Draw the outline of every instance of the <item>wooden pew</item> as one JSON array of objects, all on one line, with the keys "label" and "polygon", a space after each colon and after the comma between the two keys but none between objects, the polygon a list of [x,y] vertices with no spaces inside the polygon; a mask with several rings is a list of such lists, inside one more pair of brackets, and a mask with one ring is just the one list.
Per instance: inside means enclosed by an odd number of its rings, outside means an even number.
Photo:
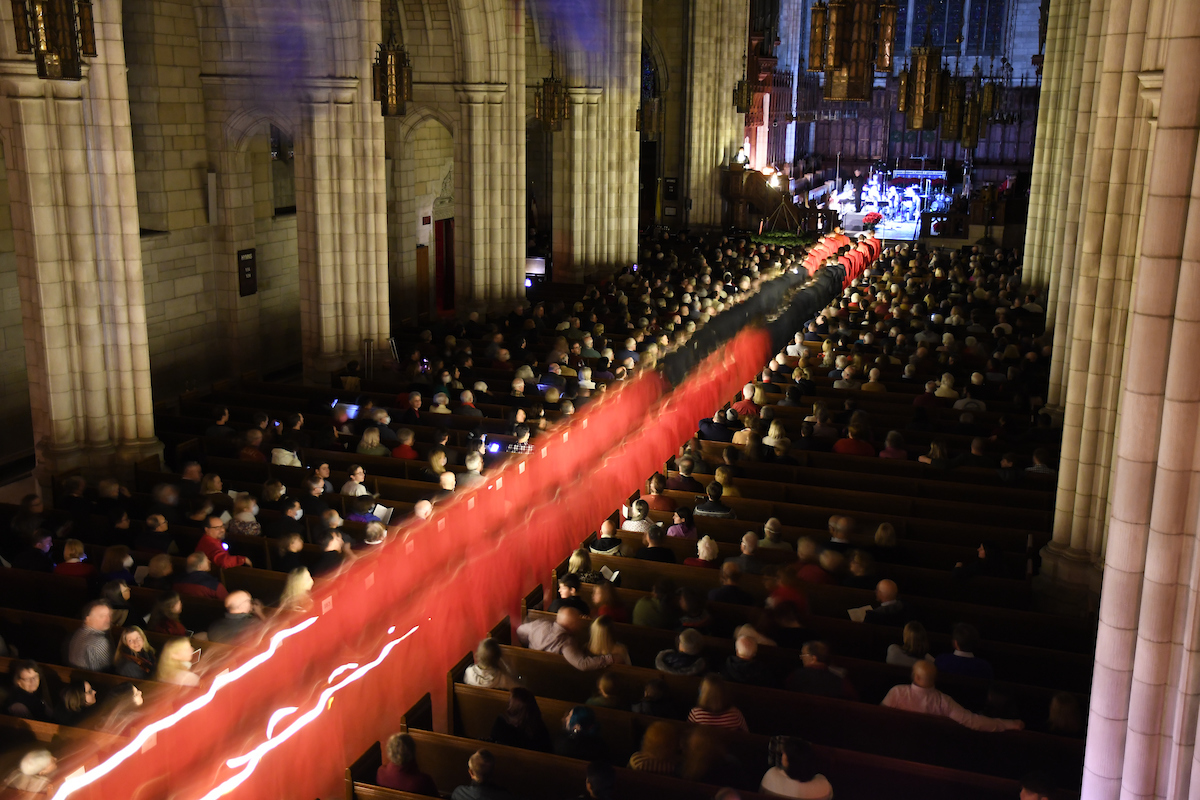
[{"label": "wooden pew", "polygon": [[[907,461],[813,451],[794,451],[790,454],[800,462],[800,467],[831,471],[848,471],[863,475],[877,475],[917,479],[922,481],[963,483],[996,487],[1000,486],[995,471],[969,467],[946,470],[913,460]],[[1056,485],[1055,476],[1026,473],[1022,487],[1027,490],[1053,493]],[[711,459],[713,463],[720,463],[725,443],[701,441],[702,452],[706,459]],[[744,462],[740,462],[743,467],[750,467]]]},{"label": "wooden pew", "polygon": [[[919,518],[899,513],[872,512],[851,505],[853,519],[861,526],[873,528],[884,522],[905,524],[906,538],[962,545],[992,541],[1009,551],[1024,551],[1032,538],[1034,546],[1040,546],[1049,540],[1049,532],[1021,530],[982,524]],[[776,517],[786,524],[815,528],[826,526],[831,516],[848,514],[848,509],[840,506],[821,505],[739,498],[729,498],[722,501],[736,514],[739,521],[762,524],[771,517]],[[697,492],[667,490],[664,494],[676,502],[677,506],[694,507],[697,503]],[[814,490],[811,500],[822,501],[821,490]]]},{"label": "wooden pew", "polygon": [[[1010,780],[937,767],[838,748],[814,745],[820,771],[829,779],[838,798],[872,798],[884,796],[915,796],[953,800],[968,796],[974,798],[1011,798],[1019,786]],[[492,722],[507,705],[508,693],[502,690],[486,689],[455,683],[454,688],[455,709],[455,734],[474,739],[484,739],[489,735]],[[612,760],[622,764],[639,746],[640,735],[655,718],[607,708],[593,707]],[[736,757],[746,775],[748,786],[756,786],[765,770],[765,755],[769,746],[768,736],[710,729],[708,733],[718,741],[725,752]],[[577,704],[540,696],[537,703],[547,726],[552,732],[561,727],[561,719]],[[698,726],[681,723],[679,727],[684,736],[696,730]]]},{"label": "wooden pew", "polygon": [[[1090,652],[1093,646],[1092,629],[1082,620],[1023,611],[993,608],[926,597],[909,599],[905,586],[900,586],[901,598],[910,606],[911,613],[931,631],[949,630],[958,622],[970,622],[978,627],[984,639],[1008,642],[1082,653]],[[609,567],[621,573],[621,586],[628,588],[650,589],[657,579],[670,578],[677,587],[691,586],[705,592],[720,585],[717,570],[628,558],[592,555],[593,568]],[[864,606],[874,602],[874,592],[827,585],[805,584],[810,610],[815,615],[846,619],[848,609]],[[767,597],[763,576],[742,575],[741,587],[759,599]]]},{"label": "wooden pew", "polygon": [[[82,624],[81,620],[56,616],[37,612],[8,608],[0,608],[0,635],[10,644],[17,647],[22,657],[46,663],[67,665],[66,648],[70,638]],[[205,661],[228,654],[234,646],[192,638],[193,647],[205,651]],[[160,650],[164,643],[173,637],[148,632],[147,637],[153,647]],[[119,634],[119,629],[109,632],[114,640]]]},{"label": "wooden pew", "polygon": [[[889,563],[936,569],[948,569],[958,562],[965,562],[976,554],[978,544],[968,545],[923,541],[904,538],[904,521],[897,521],[896,529],[900,544],[886,555]],[[695,522],[700,536],[707,535],[720,542],[739,542],[744,532],[753,531],[763,539],[763,525],[751,521],[735,520],[711,517],[696,517]],[[811,528],[783,524],[781,537],[793,545],[803,536],[812,538],[822,545],[830,539],[827,527]],[[1015,576],[1025,576],[1027,557],[1023,550],[1019,552],[1005,551],[1002,554],[1008,573]],[[875,552],[872,530],[864,530],[860,533],[850,535],[856,546]],[[669,527],[672,523],[672,513],[652,511],[650,518]]]},{"label": "wooden pew", "polygon": [[[893,579],[900,587],[911,587],[912,597],[929,597],[978,603],[1011,609],[1029,609],[1031,601],[1031,592],[1027,582],[1010,579],[982,577],[967,581],[955,577],[947,570],[935,570],[878,562],[875,567],[876,579]],[[760,549],[756,551],[756,557],[769,565],[781,566],[795,563],[795,554],[785,550]],[[663,544],[674,552],[678,563],[696,554],[696,544],[691,540],[668,537]],[[618,535],[622,540],[622,554],[633,558],[644,547],[641,534],[621,530]],[[740,543],[718,542],[719,555],[722,560],[740,555]]]},{"label": "wooden pew", "polygon": [[[1039,765],[1082,764],[1083,741],[1026,731],[987,733],[975,732],[947,719],[860,703],[730,683],[730,696],[746,718],[751,731],[762,734],[802,736],[815,743],[955,769],[1017,779]],[[566,663],[562,656],[503,645],[504,658],[524,683],[556,699],[579,704],[592,694],[599,672],[579,672]],[[656,677],[665,681],[673,699],[686,705],[693,703],[701,681],[700,677],[671,675],[640,667],[614,666],[605,671],[614,677],[620,697],[639,697],[645,684]]]},{"label": "wooden pew", "polygon": [[[1034,498],[1026,498],[1025,494],[982,491],[968,485],[948,484],[950,497],[922,497],[916,481],[908,480],[866,478],[846,472],[827,472],[805,468],[771,465],[771,474],[763,474],[762,465],[753,462],[745,466],[758,468],[756,476],[739,466],[742,476],[735,479],[734,484],[742,498],[768,500],[786,497],[789,501],[803,503],[816,492],[827,502],[838,502],[847,508],[882,509],[882,513],[897,513],[922,519],[962,519],[974,516],[987,518],[990,524],[1006,526],[1024,530],[1042,530],[1050,527],[1053,511],[1048,506],[1049,494],[1038,492]],[[706,487],[715,478],[708,474],[697,474],[693,477]],[[674,477],[677,473],[669,472],[667,478]]]},{"label": "wooden pew", "polygon": [[[398,732],[408,733],[415,741],[420,769],[431,776],[440,790],[448,792],[455,787],[469,782],[466,766],[469,758],[477,749],[486,748],[495,756],[494,782],[509,789],[517,797],[527,800],[559,800],[581,794],[585,783],[587,763],[579,760],[443,734],[401,725]],[[711,785],[617,767],[615,796],[628,800],[711,800],[714,790]],[[407,800],[417,797],[374,785],[376,771],[383,761],[379,743],[375,743],[346,770],[346,800]],[[747,800],[766,800],[766,796],[755,792],[741,792]]]},{"label": "wooden pew", "polygon": [[[1045,717],[1056,690],[1044,687],[950,675],[939,675],[938,687],[969,710],[985,713],[990,690],[1015,704],[1019,711],[1018,717],[1029,723],[1041,722]],[[879,704],[892,686],[910,683],[911,669],[880,662],[834,654],[833,663],[846,670],[862,702]],[[632,663],[637,666],[654,667],[656,655],[663,650],[674,649],[677,636],[675,632],[638,625],[614,623],[614,636],[628,648]],[[799,650],[761,644],[757,658],[772,672],[781,687],[787,675],[801,666]],[[704,656],[710,671],[720,671],[727,659],[734,654],[734,640],[705,635],[702,639]],[[528,612],[529,619],[552,619],[554,614],[536,609]],[[1081,709],[1087,707],[1088,694],[1077,694]]]},{"label": "wooden pew", "polygon": [[[997,673],[1016,683],[1087,694],[1090,690],[1093,667],[1091,654],[1074,653],[989,640],[984,640],[977,649],[977,654],[991,663]],[[830,645],[836,655],[882,662],[890,645],[903,643],[901,628],[855,623],[847,618],[825,617],[811,614],[804,622],[804,626]],[[717,624],[730,631],[747,622],[762,629],[764,612],[754,607],[709,602],[708,608]],[[952,651],[949,632],[930,630],[929,637],[933,652],[939,653]],[[626,608],[632,610],[637,601],[650,595],[647,591],[619,588],[616,593]],[[586,585],[581,595],[588,597],[594,587]]]}]

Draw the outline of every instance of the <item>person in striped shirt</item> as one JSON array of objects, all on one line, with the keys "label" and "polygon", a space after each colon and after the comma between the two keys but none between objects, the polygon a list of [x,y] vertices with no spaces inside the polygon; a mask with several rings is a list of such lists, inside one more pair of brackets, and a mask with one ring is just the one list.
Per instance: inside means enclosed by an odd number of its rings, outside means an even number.
[{"label": "person in striped shirt", "polygon": [[714,673],[706,676],[701,683],[696,707],[691,710],[688,716],[688,722],[731,730],[749,731],[742,713],[734,706],[726,683],[722,677]]}]

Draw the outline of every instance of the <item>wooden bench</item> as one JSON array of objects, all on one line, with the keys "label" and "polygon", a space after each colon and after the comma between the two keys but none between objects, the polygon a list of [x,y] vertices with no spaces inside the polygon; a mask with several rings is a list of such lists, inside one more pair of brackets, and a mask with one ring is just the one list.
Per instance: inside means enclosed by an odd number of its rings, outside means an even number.
[{"label": "wooden bench", "polygon": [[[494,783],[509,789],[514,796],[527,800],[557,800],[578,795],[584,791],[587,762],[564,757],[422,730],[402,724],[397,729],[414,737],[419,768],[430,775],[441,791],[449,792],[457,786],[469,783],[467,760],[477,749],[486,748],[495,756]],[[713,786],[671,777],[617,767],[614,796],[632,800],[712,800]],[[347,769],[345,795],[348,800],[408,800],[418,797],[374,785],[377,770],[382,763],[380,743],[375,743]],[[748,800],[766,800],[767,796],[753,792],[742,792]]]},{"label": "wooden bench", "polygon": [[[851,514],[858,525],[872,529],[882,523],[904,522],[905,538],[963,545],[975,545],[987,541],[995,542],[1004,549],[1022,551],[1028,547],[1030,539],[1039,547],[1049,541],[1050,533],[1042,531],[1023,531],[988,525],[932,519],[922,519],[899,513],[873,512],[852,505],[849,509],[839,506],[807,504],[738,498],[730,498],[722,500],[736,515],[739,521],[762,524],[773,516],[786,524],[812,528],[827,526],[829,517]],[[676,502],[677,506],[695,507],[698,493],[668,490],[663,494]],[[824,500],[817,489],[809,499],[816,501]]]},{"label": "wooden bench", "polygon": [[[974,578],[969,581],[957,578],[947,570],[936,570],[878,562],[875,571],[875,579],[891,579],[910,590],[913,597],[929,597],[979,603],[999,607],[1025,610],[1030,607],[1031,595],[1029,584],[1025,580],[985,577]],[[759,548],[755,555],[765,564],[779,566],[793,564],[796,560],[794,552],[777,549]],[[691,540],[668,537],[663,542],[675,555],[678,563],[696,554],[696,544]],[[641,534],[621,530],[618,534],[622,541],[622,555],[633,558],[644,547]],[[718,548],[720,560],[740,555],[740,543],[718,541]],[[591,542],[585,541],[585,547]]]},{"label": "wooden bench", "polygon": [[[966,562],[976,555],[978,545],[966,545],[908,539],[904,535],[905,527],[903,521],[898,521],[895,526],[900,543],[885,554],[880,554],[874,546],[872,530],[864,530],[850,537],[855,546],[870,551],[894,564],[937,569],[947,569],[958,562]],[[695,517],[699,537],[707,535],[720,542],[739,543],[745,532],[752,531],[763,538],[763,526],[750,521],[708,517]],[[794,546],[800,537],[807,536],[822,544],[830,539],[827,527],[811,528],[783,524],[780,537]],[[1025,576],[1028,557],[1022,552],[1003,551],[1002,555],[1008,574],[1016,576]],[[672,513],[651,511],[650,519],[669,527],[672,523]]]},{"label": "wooden bench", "polygon": [[[982,713],[987,705],[989,693],[993,692],[1019,707],[1019,717],[1027,722],[1039,722],[1044,719],[1056,690],[1044,687],[946,674],[939,676],[938,687],[966,708]],[[835,654],[831,662],[846,670],[861,700],[868,703],[879,704],[893,686],[910,683],[911,669],[878,661],[856,658]],[[673,631],[622,623],[614,623],[614,637],[627,647],[634,666],[654,667],[657,653],[675,647],[677,634]],[[758,658],[770,671],[780,686],[789,673],[801,666],[799,650],[760,644]],[[704,656],[710,671],[720,671],[724,662],[735,653],[734,640],[705,635],[702,639]],[[528,612],[529,619],[552,619],[550,612],[535,609]],[[1088,694],[1075,694],[1081,708],[1087,708]]]},{"label": "wooden bench", "polygon": [[[1091,654],[1075,653],[984,639],[975,652],[990,662],[997,673],[1012,682],[1085,694],[1090,691],[1093,665]],[[831,646],[835,655],[882,662],[890,645],[902,643],[902,629],[894,627],[856,623],[846,618],[811,615],[804,621],[804,627]],[[709,602],[707,608],[720,628],[730,631],[743,624],[751,624],[764,631],[764,611],[755,607]],[[952,648],[949,632],[930,630],[928,634],[933,652],[950,652]],[[650,596],[648,591],[619,588],[616,593],[623,605],[631,611],[639,599]],[[582,595],[588,598],[593,587],[586,585]],[[540,607],[537,602],[527,601],[527,608]],[[536,600],[542,599],[540,589]]]},{"label": "wooden bench", "polygon": [[[973,731],[948,719],[855,702],[731,683],[727,684],[731,697],[746,719],[751,731],[759,734],[800,736],[824,745],[983,774],[1017,779],[1038,766],[1082,765],[1083,741],[1028,731],[985,733]],[[533,651],[522,647],[501,646],[506,661],[524,683],[555,699],[580,704],[593,694],[599,672],[576,671],[560,655]],[[672,675],[645,668],[617,665],[604,670],[615,679],[618,696],[638,699],[649,680],[663,679],[673,699],[689,708],[694,703],[701,677]]]},{"label": "wooden bench", "polygon": [[[915,796],[956,800],[964,797],[981,798],[1011,798],[1020,787],[1010,780],[922,764],[817,744],[814,748],[820,771],[829,779],[838,798],[874,798],[884,796]],[[492,722],[507,706],[508,692],[469,686],[457,682],[454,687],[455,733],[473,739],[484,739],[489,735]],[[602,735],[615,762],[623,764],[639,746],[640,735],[655,718],[607,708],[593,707]],[[708,729],[708,733],[717,741],[725,752],[735,757],[741,766],[749,786],[756,787],[765,771],[765,757],[770,739],[763,735]],[[552,732],[561,726],[561,719],[577,704],[540,696],[537,703],[547,726]],[[681,723],[677,726],[685,736],[698,727]]]},{"label": "wooden bench", "polygon": [[[1091,652],[1094,640],[1091,626],[1079,619],[928,598],[910,599],[905,587],[900,585],[901,597],[910,607],[910,613],[931,631],[948,631],[958,622],[969,622],[977,626],[985,639],[1084,653]],[[606,566],[621,573],[621,587],[649,590],[659,578],[669,578],[678,587],[693,587],[706,593],[720,584],[717,570],[595,554],[591,558],[594,569]],[[847,610],[868,605],[874,601],[874,592],[830,585],[804,584],[810,610],[813,615],[847,619]],[[742,575],[741,587],[759,599],[768,596],[762,575]]]}]

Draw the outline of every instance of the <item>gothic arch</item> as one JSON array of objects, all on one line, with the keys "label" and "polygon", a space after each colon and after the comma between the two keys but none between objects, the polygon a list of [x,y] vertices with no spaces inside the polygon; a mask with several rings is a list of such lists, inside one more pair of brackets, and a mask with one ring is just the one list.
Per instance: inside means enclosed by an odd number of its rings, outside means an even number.
[{"label": "gothic arch", "polygon": [[422,105],[413,109],[400,120],[397,130],[399,141],[407,144],[418,129],[428,121],[432,120],[441,124],[449,133],[453,139],[457,134],[457,124],[443,109],[435,107]]},{"label": "gothic arch", "polygon": [[262,123],[268,123],[293,136],[297,129],[297,123],[292,117],[284,113],[278,108],[249,107],[239,109],[230,114],[223,126],[223,133],[231,149],[237,152],[245,152],[250,140],[260,130]]}]

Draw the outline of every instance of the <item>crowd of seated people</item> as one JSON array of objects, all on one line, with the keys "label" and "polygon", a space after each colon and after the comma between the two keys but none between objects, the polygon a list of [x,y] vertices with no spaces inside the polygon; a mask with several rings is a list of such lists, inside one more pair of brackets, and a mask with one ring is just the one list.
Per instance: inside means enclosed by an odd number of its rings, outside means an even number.
[{"label": "crowd of seated people", "polygon": [[[641,698],[620,698],[608,672],[601,672],[594,695],[570,717],[576,737],[599,739],[587,706],[625,709],[729,730],[746,730],[746,719],[729,698],[728,683],[744,684],[853,701],[858,699],[853,673],[839,667],[832,646],[804,628],[806,583],[874,590],[875,600],[857,619],[902,630],[903,640],[878,653],[878,660],[912,670],[909,682],[895,685],[881,705],[946,718],[979,732],[1019,730],[1027,726],[1069,737],[1083,736],[1081,704],[1072,693],[1056,692],[1043,718],[1026,720],[971,711],[937,688],[939,674],[988,681],[1003,678],[976,651],[981,636],[967,621],[952,627],[949,650],[934,653],[917,607],[909,605],[895,581],[877,578],[876,563],[890,561],[901,544],[889,522],[864,528],[848,513],[831,517],[827,541],[802,536],[794,545],[782,538],[782,522],[774,518],[742,537],[738,555],[719,558],[715,541],[696,532],[696,517],[737,518],[722,499],[738,496],[738,463],[745,460],[788,464],[791,452],[808,450],[920,462],[905,445],[904,430],[875,431],[869,413],[827,400],[814,409],[797,441],[773,421],[772,404],[797,407],[814,394],[812,375],[833,378],[835,391],[887,392],[890,377],[931,384],[912,394],[914,430],[936,431],[928,412],[933,408],[963,412],[951,423],[955,436],[970,433],[970,446],[957,453],[933,440],[934,457],[920,460],[939,469],[993,470],[995,484],[1014,485],[1053,471],[1054,436],[1041,409],[1048,369],[1048,345],[1039,338],[1045,322],[1035,298],[1019,292],[1019,265],[1004,254],[931,254],[901,248],[863,275],[825,314],[810,322],[728,409],[700,422],[700,439],[729,444],[716,475],[705,484],[694,477],[711,470],[695,440],[675,462],[675,474],[652,476],[643,495],[569,559],[569,573],[559,579],[555,619],[531,618],[517,631],[522,645],[563,655],[578,670],[598,670],[629,656],[612,624],[618,614],[638,625],[675,630],[675,644],[646,665],[666,674],[703,677],[698,696],[690,710],[652,681]],[[719,584],[707,596],[660,579],[632,610],[624,607],[612,584],[592,568],[590,555],[621,555],[621,531],[639,535],[643,543],[632,555],[650,562],[676,563],[675,551],[663,545],[673,537],[697,540],[697,554],[682,564],[718,570]],[[497,722],[498,730],[518,717],[539,730],[526,732],[520,746],[563,752],[536,712],[538,686],[518,687],[494,643],[484,641],[467,676],[468,684],[513,688],[509,709]],[[727,783],[787,797],[832,797],[835,789],[820,772],[805,741],[784,739],[773,767],[759,777],[731,779]],[[645,731],[639,751],[618,766],[688,777],[687,763],[715,752],[702,736],[679,736],[678,728],[654,722]],[[721,664],[705,661],[703,637],[718,634],[705,602],[758,606],[763,624],[733,631],[733,652]],[[978,556],[945,567],[956,578],[1010,577],[997,544],[972,542]],[[782,673],[759,657],[761,646],[798,649],[800,663]],[[1021,797],[1052,797],[1051,781],[1034,774],[1023,784]],[[764,574],[772,591],[764,599],[741,588],[743,574]],[[988,402],[1007,412],[991,431],[974,422],[971,414],[986,412]],[[697,494],[696,508],[679,506],[664,490]],[[608,758],[582,747],[570,754],[600,762]],[[672,514],[671,522],[653,522],[651,511]]]},{"label": "crowd of seated people", "polygon": [[[790,264],[793,254],[783,248],[751,247],[722,239],[708,253],[691,243],[652,247],[640,272],[626,271],[604,287],[590,287],[581,302],[538,304],[486,323],[475,317],[438,333],[425,332],[400,364],[400,379],[407,387],[391,410],[364,400],[356,420],[335,408],[333,426],[308,425],[298,412],[273,425],[266,414],[256,415],[254,424],[238,431],[226,407],[215,408],[205,440],[230,442],[233,456],[248,462],[301,467],[300,453],[311,447],[428,463],[420,474],[432,487],[416,513],[427,517],[438,500],[479,483],[489,455],[479,435],[463,461],[469,473],[449,472],[445,441],[419,455],[411,426],[437,426],[437,415],[481,416],[475,404],[510,406],[510,454],[530,452],[532,439],[554,416],[570,413],[614,381],[623,379],[684,343],[700,325],[758,286],[760,262]],[[386,530],[353,536],[323,497],[345,495],[346,520],[371,524],[372,506],[348,499],[372,500],[363,468],[351,469],[345,485],[333,486],[328,464],[316,465],[305,484],[286,494],[282,486],[265,485],[257,497],[243,492],[231,498],[216,474],[203,472],[199,463],[184,463],[177,483],[160,485],[144,503],[108,480],[92,489],[81,479],[64,483],[60,509],[69,511],[73,521],[57,529],[43,524],[39,498],[30,498],[12,518],[0,553],[13,565],[78,576],[93,581],[104,601],[90,604],[70,648],[78,667],[195,686],[187,638],[173,639],[155,651],[137,628],[125,627],[119,641],[111,638],[112,614],[119,611],[120,581],[133,586],[132,561],[115,548],[123,547],[161,557],[141,578],[142,585],[172,591],[145,621],[146,630],[184,637],[177,605],[190,594],[222,599],[227,613],[206,632],[212,642],[236,641],[262,620],[264,608],[245,592],[227,592],[218,577],[221,570],[250,563],[221,546],[226,534],[270,537],[279,541],[280,556],[294,555],[307,543],[322,549],[311,575],[330,574],[357,550],[384,541]],[[905,274],[899,265],[863,277],[893,287],[840,302],[828,317],[814,320],[817,337],[829,331],[827,319],[839,320],[828,339],[846,347],[845,365],[861,369],[876,352],[896,362],[906,354],[905,332],[878,326],[879,305],[890,290],[895,314],[882,320],[906,320],[958,298],[953,280],[969,266],[958,262],[924,264],[917,253]],[[731,465],[705,487],[690,477],[697,464],[682,458],[676,478],[657,476],[621,528],[642,533],[647,543],[639,558],[676,560],[662,544],[665,537],[697,538],[694,517],[735,518],[723,499],[737,496],[735,468]],[[997,396],[1020,391],[1034,403],[1044,354],[1013,333],[1027,317],[1011,304],[1006,315],[994,313],[996,298],[1010,287],[1009,275],[971,264],[984,295],[957,312],[975,323],[991,318],[977,312],[988,307],[1012,341],[1002,340],[995,364],[988,362],[983,385]],[[522,640],[538,649],[559,652],[582,669],[629,661],[605,614],[588,623],[579,587],[565,581],[557,621],[534,620],[523,626]],[[761,446],[763,460],[784,459],[796,446],[770,424],[770,395],[755,383],[728,414],[713,415],[710,438],[744,447]],[[715,602],[755,602],[737,586],[741,574],[757,569],[756,548],[780,546],[768,524],[761,541],[752,533],[743,540],[741,555],[721,563],[700,538],[698,557],[720,570],[722,586],[715,591]],[[977,332],[959,346],[945,338],[933,354],[923,346],[912,354],[921,375],[945,370],[933,394],[940,404],[952,399],[942,391],[975,362],[969,357],[987,332]],[[696,723],[738,728],[737,711],[722,700],[721,678],[711,675],[691,715]],[[669,626],[680,615],[680,598],[667,586],[626,613],[636,623]],[[791,676],[771,676],[754,668],[758,638],[741,636],[731,664],[717,665],[730,681],[750,674],[764,685],[788,682]],[[786,368],[808,356],[806,352],[778,357],[762,376],[771,389],[803,389],[805,362],[789,376]],[[482,644],[477,662],[480,685],[507,686],[516,682]],[[456,790],[454,797],[491,797],[486,756],[471,766],[472,785]],[[763,790],[791,781],[812,782],[818,777],[784,759],[771,781],[763,775]],[[186,555],[170,529],[184,527],[201,533],[181,575],[168,557]],[[679,507],[661,493],[669,488],[706,492],[706,501],[695,508]],[[96,568],[79,555],[83,544],[74,535],[117,552]],[[414,771],[411,744],[387,748],[397,775]],[[513,373],[511,382],[493,391],[476,374],[476,366]],[[815,641],[806,654],[805,670],[828,669],[828,650]],[[870,443],[869,427],[847,424],[845,441]],[[676,521],[669,528],[648,523],[650,510],[674,512]],[[618,600],[599,580],[595,595],[616,611]],[[571,729],[576,737],[595,724],[582,715]],[[954,657],[969,657],[970,638],[965,632]],[[548,351],[539,350],[534,338],[558,334]],[[812,420],[822,430],[842,424],[831,417]],[[914,674],[913,686],[934,691],[931,680]],[[1014,424],[999,434],[1003,438],[1027,435]],[[297,560],[280,559],[291,571],[309,573]],[[259,522],[263,509],[283,517],[269,523]],[[601,704],[614,702],[602,684],[596,696]],[[1050,457],[1045,453],[1031,466],[1049,470]],[[300,519],[322,520],[318,536]],[[692,648],[682,629],[678,655]],[[914,328],[920,333],[946,324],[944,320]],[[871,335],[895,340],[875,349]],[[969,396],[984,404],[987,392],[973,389]],[[577,640],[585,628],[592,632],[587,646]],[[95,527],[98,516],[112,521],[103,531]],[[854,342],[851,331],[875,329]],[[146,519],[146,526],[130,526],[131,520]],[[942,708],[945,703],[926,701],[924,706]],[[903,441],[888,441],[895,453]],[[860,452],[858,443],[841,451]],[[827,449],[840,453],[833,439]],[[898,600],[881,600],[881,609]],[[800,753],[791,762],[807,763]]]},{"label": "crowd of seated people", "polygon": [[[237,418],[225,404],[216,404],[202,433],[203,452],[264,466],[297,467],[311,448],[354,453],[365,457],[424,461],[416,479],[430,482],[430,491],[412,508],[415,518],[428,518],[436,502],[480,484],[493,457],[481,436],[473,436],[460,473],[449,470],[448,437],[436,421],[450,413],[482,419],[477,404],[509,407],[507,453],[529,453],[531,440],[555,418],[568,416],[615,380],[622,380],[686,341],[696,328],[757,289],[769,266],[787,254],[726,239],[657,242],[649,248],[641,271],[627,270],[605,285],[590,287],[577,304],[540,303],[482,322],[478,316],[423,333],[398,366],[403,388],[390,408],[364,397],[354,419],[342,405],[331,416],[296,412],[274,418],[264,410]],[[28,497],[0,525],[0,565],[85,581],[92,596],[63,650],[63,661],[81,670],[194,686],[193,642],[225,643],[251,640],[270,610],[247,592],[225,588],[225,570],[257,566],[257,558],[233,554],[226,539],[271,538],[272,566],[290,574],[278,607],[302,604],[313,577],[333,574],[358,551],[386,541],[387,533],[377,517],[364,466],[352,467],[336,486],[329,463],[311,463],[307,480],[287,488],[278,480],[232,492],[216,471],[203,469],[204,456],[178,462],[176,475],[143,496],[110,479],[91,484],[79,475],[62,480],[51,512],[38,494]],[[190,631],[183,622],[189,603],[222,603],[225,611],[203,631]],[[158,593],[144,615],[131,616],[130,588]],[[433,447],[417,451],[413,427],[435,427]],[[510,375],[506,381],[478,379],[475,365]],[[46,697],[44,717],[60,712],[58,699]],[[95,561],[87,556],[99,547],[105,553]],[[556,335],[548,347],[538,337]]]}]

